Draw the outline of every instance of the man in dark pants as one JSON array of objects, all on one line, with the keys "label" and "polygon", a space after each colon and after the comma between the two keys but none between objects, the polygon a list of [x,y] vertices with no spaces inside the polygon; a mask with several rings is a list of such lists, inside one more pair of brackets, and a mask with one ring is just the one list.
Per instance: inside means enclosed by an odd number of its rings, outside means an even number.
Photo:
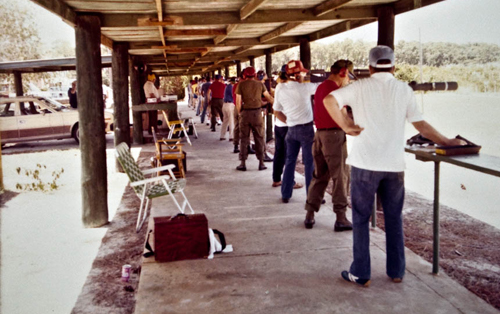
[{"label": "man in dark pants", "polygon": [[216,131],[216,119],[218,113],[222,121],[223,119],[223,114],[222,110],[225,86],[225,84],[221,82],[221,76],[216,74],[215,80],[210,86],[208,90],[208,99],[211,99],[210,103],[211,109],[211,131],[214,132]]},{"label": "man in dark pants", "polygon": [[236,89],[236,109],[240,116],[240,136],[241,146],[240,157],[241,163],[236,169],[240,171],[246,171],[246,160],[248,156],[248,148],[250,140],[250,132],[252,132],[255,141],[256,149],[256,156],[259,161],[259,170],[263,170],[267,169],[263,162],[265,149],[264,132],[264,127],[261,108],[261,95],[263,94],[270,103],[274,102],[273,98],[269,93],[263,83],[255,80],[256,72],[253,67],[249,67],[244,70],[244,76],[246,80],[239,83]]},{"label": "man in dark pants", "polygon": [[337,232],[341,231],[352,230],[352,225],[346,216],[348,202],[347,195],[347,177],[345,161],[347,156],[346,137],[345,133],[331,117],[326,110],[324,105],[323,100],[328,94],[337,89],[348,84],[349,80],[349,76],[353,69],[353,65],[351,61],[347,60],[338,60],[331,67],[331,74],[323,83],[318,86],[314,98],[314,120],[317,130],[315,134],[313,146],[314,172],[308,192],[305,208],[307,212],[304,224],[307,229],[311,229],[315,222],[314,217],[314,213],[319,211],[326,189],[331,178],[333,182],[332,199],[334,211],[336,214],[336,221],[333,230]]},{"label": "man in dark pants", "polygon": [[[463,140],[446,138],[424,120],[418,109],[413,91],[406,83],[398,81],[394,76],[394,51],[389,47],[380,45],[370,50],[369,59],[370,78],[360,80],[348,86],[334,91],[324,99],[325,108],[338,125],[348,134],[355,136],[350,154],[347,161],[351,166],[351,193],[353,209],[353,260],[349,271],[342,271],[341,276],[347,281],[368,287],[371,279],[369,225],[376,193],[380,197],[384,212],[387,260],[386,265],[386,274],[393,282],[400,283],[405,273],[404,235],[402,221],[402,212],[404,201],[404,170],[405,166],[404,139],[405,120],[409,122],[425,137],[439,144],[450,146],[467,144]],[[353,121],[339,111],[345,106],[351,106],[353,115]]]}]

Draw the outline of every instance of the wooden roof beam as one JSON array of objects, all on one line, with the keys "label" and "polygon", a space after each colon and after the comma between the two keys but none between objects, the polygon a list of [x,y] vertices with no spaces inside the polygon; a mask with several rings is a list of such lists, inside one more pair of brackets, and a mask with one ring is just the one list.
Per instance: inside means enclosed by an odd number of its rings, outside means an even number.
[{"label": "wooden roof beam", "polygon": [[320,16],[327,13],[332,11],[347,3],[351,2],[353,0],[328,0],[324,2],[313,8],[313,14],[316,16]]},{"label": "wooden roof beam", "polygon": [[267,0],[250,0],[249,2],[240,9],[240,19],[243,20],[245,19],[255,12],[258,8],[264,4]]},{"label": "wooden roof beam", "polygon": [[369,20],[365,20],[345,21],[326,28],[310,34],[307,36],[310,42],[312,41],[320,39],[331,36],[362,26],[376,21],[376,19]]},{"label": "wooden roof beam", "polygon": [[153,46],[150,48],[154,50],[157,49],[161,49],[170,54],[185,53],[203,53],[208,51],[208,48],[202,47],[181,48],[178,48],[174,46]]},{"label": "wooden roof beam", "polygon": [[288,23],[264,35],[259,38],[260,43],[263,43],[276,38],[285,33],[297,27],[303,23],[301,22],[291,22],[293,23]]},{"label": "wooden roof beam", "polygon": [[[377,6],[363,6],[361,7],[351,7],[341,8],[324,14],[320,16],[314,16],[312,10],[291,9],[289,10],[259,10],[244,20],[240,20],[238,15],[233,12],[203,12],[203,14],[198,14],[184,13],[176,14],[176,18],[182,20],[182,25],[186,26],[197,25],[201,26],[212,25],[218,25],[274,23],[304,22],[313,21],[339,20],[352,19],[362,19],[377,18]],[[132,27],[138,24],[134,22],[140,19],[149,20],[149,26],[157,26],[158,21],[156,17],[149,14],[102,14],[101,19],[102,23],[101,27]],[[423,4],[426,1],[438,1],[436,0],[421,0]],[[172,16],[164,16],[164,21]]]},{"label": "wooden roof beam", "polygon": [[226,29],[226,34],[217,36],[217,37],[213,39],[215,45],[219,44],[220,43],[226,39],[230,33],[237,29],[238,25],[236,24],[230,24],[232,25],[228,25],[228,26]]},{"label": "wooden roof beam", "polygon": [[252,46],[243,46],[245,47],[241,47],[233,51],[235,55],[236,54],[237,55],[252,49],[254,47]]},{"label": "wooden roof beam", "polygon": [[137,17],[133,20],[137,20],[137,24],[135,25],[127,25],[130,26],[160,26],[164,27],[165,26],[184,25],[183,20],[183,18],[178,16],[163,16],[161,22],[158,18],[154,17],[144,17],[144,15],[135,14],[131,15]]},{"label": "wooden roof beam", "polygon": [[227,30],[225,29],[200,29],[198,30],[164,30],[164,36],[167,37],[176,37],[197,36],[217,36],[221,35],[222,36],[226,35],[227,37]]}]

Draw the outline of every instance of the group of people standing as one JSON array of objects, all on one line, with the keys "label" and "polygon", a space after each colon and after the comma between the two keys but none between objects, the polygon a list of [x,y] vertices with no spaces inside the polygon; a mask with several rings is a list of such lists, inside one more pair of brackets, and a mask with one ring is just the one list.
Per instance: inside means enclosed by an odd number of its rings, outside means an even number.
[{"label": "group of people standing", "polygon": [[[227,88],[232,87],[232,99],[235,103],[234,116],[238,121],[241,146],[239,171],[245,171],[250,132],[252,132],[255,142],[256,157],[259,161],[259,170],[267,169],[263,163],[265,154],[264,127],[262,112],[263,97],[272,105],[276,119],[274,131],[275,139],[275,153],[273,165],[273,187],[281,186],[282,203],[289,203],[295,184],[294,175],[298,154],[302,149],[302,159],[305,169],[305,180],[307,199],[305,206],[306,213],[304,227],[311,230],[315,223],[315,214],[324,202],[324,194],[331,178],[333,182],[332,199],[336,219],[333,230],[337,232],[353,230],[353,261],[349,270],[342,271],[341,276],[347,281],[367,287],[370,283],[369,223],[376,194],[380,199],[385,217],[387,256],[386,273],[393,282],[401,283],[405,272],[405,262],[402,217],[404,196],[404,126],[406,119],[424,136],[441,145],[465,145],[464,140],[446,138],[424,120],[418,109],[413,91],[407,84],[395,78],[394,50],[386,46],[375,46],[369,53],[370,78],[349,82],[354,78],[352,61],[339,59],[331,67],[329,76],[322,84],[303,82],[307,71],[300,61],[292,60],[282,67],[273,97],[264,84],[255,78],[256,74],[253,67],[245,68],[240,83],[227,85],[224,95],[224,106],[226,101]],[[349,189],[352,202],[352,224],[346,217]],[[346,134],[353,136],[353,146],[347,157]]]}]

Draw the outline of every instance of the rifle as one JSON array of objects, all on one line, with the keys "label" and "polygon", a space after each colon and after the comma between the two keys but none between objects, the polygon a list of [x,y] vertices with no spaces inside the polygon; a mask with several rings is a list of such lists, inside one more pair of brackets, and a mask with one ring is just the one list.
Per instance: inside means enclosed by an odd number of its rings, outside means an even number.
[{"label": "rifle", "polygon": [[[453,81],[447,82],[432,82],[418,83],[415,81],[413,81],[408,84],[415,91],[454,91],[458,89],[458,83]],[[311,70],[310,75],[310,82],[315,83],[319,83],[324,81],[329,77],[330,73],[323,70]],[[369,69],[354,69],[353,72],[357,79],[361,79],[370,77]]]}]

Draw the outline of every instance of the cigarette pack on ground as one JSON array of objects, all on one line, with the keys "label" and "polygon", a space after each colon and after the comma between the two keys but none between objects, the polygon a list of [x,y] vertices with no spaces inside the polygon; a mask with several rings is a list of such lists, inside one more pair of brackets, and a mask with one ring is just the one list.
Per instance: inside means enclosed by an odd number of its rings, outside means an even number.
[{"label": "cigarette pack on ground", "polygon": [[457,155],[478,154],[481,148],[481,146],[475,144],[457,134],[456,138],[459,139],[463,140],[467,142],[467,145],[453,146],[437,146],[435,150],[436,154],[450,156]]}]

